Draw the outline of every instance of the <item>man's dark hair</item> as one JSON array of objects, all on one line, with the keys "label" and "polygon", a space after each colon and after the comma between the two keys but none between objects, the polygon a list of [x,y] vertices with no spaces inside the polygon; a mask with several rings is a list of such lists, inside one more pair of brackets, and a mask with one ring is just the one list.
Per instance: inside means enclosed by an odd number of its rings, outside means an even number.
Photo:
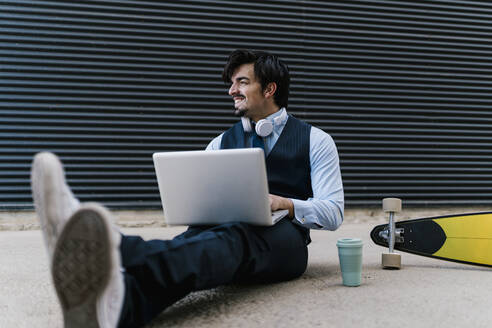
[{"label": "man's dark hair", "polygon": [[244,64],[254,63],[254,71],[256,79],[260,82],[263,91],[268,84],[272,82],[276,83],[277,89],[274,95],[275,103],[280,107],[287,107],[288,102],[290,78],[288,65],[277,57],[277,56],[264,51],[236,50],[229,55],[227,63],[224,68],[222,75],[223,80],[227,84],[231,84],[231,78],[237,68]]}]

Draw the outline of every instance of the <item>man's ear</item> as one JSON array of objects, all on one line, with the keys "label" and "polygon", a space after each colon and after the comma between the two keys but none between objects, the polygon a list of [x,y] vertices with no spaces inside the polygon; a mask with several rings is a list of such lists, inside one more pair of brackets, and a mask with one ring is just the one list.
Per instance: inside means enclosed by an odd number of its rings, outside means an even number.
[{"label": "man's ear", "polygon": [[263,92],[263,93],[266,99],[267,98],[273,97],[277,89],[277,86],[275,82],[270,82],[265,88]]}]

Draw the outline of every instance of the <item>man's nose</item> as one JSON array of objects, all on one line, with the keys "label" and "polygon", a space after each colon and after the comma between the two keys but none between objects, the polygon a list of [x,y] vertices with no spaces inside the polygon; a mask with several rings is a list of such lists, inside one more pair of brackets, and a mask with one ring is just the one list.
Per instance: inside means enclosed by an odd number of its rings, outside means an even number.
[{"label": "man's nose", "polygon": [[232,96],[237,93],[237,86],[234,84],[232,84],[230,88],[229,89],[228,95],[229,94],[231,96]]}]

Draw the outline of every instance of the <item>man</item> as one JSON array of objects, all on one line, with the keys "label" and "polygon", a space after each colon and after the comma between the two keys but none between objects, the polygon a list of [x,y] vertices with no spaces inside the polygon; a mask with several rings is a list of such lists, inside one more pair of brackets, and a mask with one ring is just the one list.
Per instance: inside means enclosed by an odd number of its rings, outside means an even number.
[{"label": "man", "polygon": [[110,214],[104,207],[94,203],[80,204],[65,183],[63,168],[56,156],[50,153],[40,153],[35,156],[32,169],[32,187],[35,206],[39,216],[51,264],[54,285],[62,307],[66,327],[139,327],[149,322],[164,309],[192,291],[206,289],[233,282],[244,281],[266,282],[281,281],[299,277],[305,271],[307,264],[307,246],[310,242],[309,229],[336,230],[343,220],[343,191],[336,147],[328,134],[289,115],[286,111],[290,79],[287,65],[276,56],[268,53],[237,50],[230,55],[223,73],[224,82],[230,83],[229,95],[234,99],[234,113],[247,119],[245,123],[270,125],[270,134],[260,137],[240,122],[213,140],[206,149],[220,149],[259,146],[265,149],[271,209],[289,209],[289,215],[272,227],[261,227],[235,222],[214,226],[190,227],[187,231],[171,240],[157,240],[145,241],[139,237],[121,235],[111,223]]}]

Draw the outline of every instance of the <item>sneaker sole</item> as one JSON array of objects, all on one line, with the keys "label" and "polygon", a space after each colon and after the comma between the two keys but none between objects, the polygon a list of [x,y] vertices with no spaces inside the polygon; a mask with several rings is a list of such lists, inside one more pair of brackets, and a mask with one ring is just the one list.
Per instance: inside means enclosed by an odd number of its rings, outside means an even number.
[{"label": "sneaker sole", "polygon": [[104,290],[109,281],[111,268],[109,226],[103,212],[93,205],[85,205],[75,212],[67,223],[57,242],[53,255],[52,272],[54,285],[62,307],[65,327],[76,328],[100,328],[97,318],[97,300]]}]

